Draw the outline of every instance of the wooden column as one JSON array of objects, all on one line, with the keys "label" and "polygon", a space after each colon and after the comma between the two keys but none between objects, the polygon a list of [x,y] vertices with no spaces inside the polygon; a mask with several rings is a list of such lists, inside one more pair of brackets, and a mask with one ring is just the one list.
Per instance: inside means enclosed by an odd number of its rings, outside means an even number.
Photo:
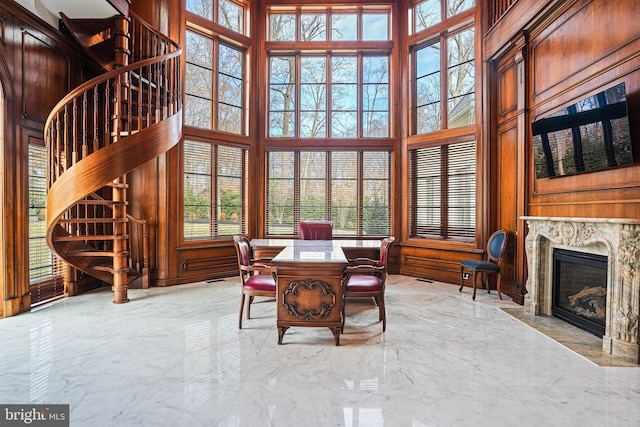
[{"label": "wooden column", "polygon": [[[126,178],[123,176],[113,181],[112,190],[113,210],[113,253],[113,281],[114,303],[128,303],[128,280],[127,227],[127,213]],[[121,133],[127,130],[122,128],[125,105],[131,101],[126,98],[129,77],[125,74],[119,76],[114,88],[113,99],[113,109],[114,133],[112,137],[112,142],[117,144],[120,139]],[[129,19],[124,15],[115,20],[115,44],[114,53],[115,57],[114,68],[128,65],[130,53],[129,48]]]}]

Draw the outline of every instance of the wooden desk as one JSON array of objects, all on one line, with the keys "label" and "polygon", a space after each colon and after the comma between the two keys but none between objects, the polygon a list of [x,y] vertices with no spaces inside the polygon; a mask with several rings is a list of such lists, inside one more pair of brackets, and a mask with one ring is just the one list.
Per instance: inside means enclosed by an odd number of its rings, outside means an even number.
[{"label": "wooden desk", "polygon": [[342,276],[343,271],[348,262],[345,250],[351,249],[368,253],[379,249],[380,242],[373,240],[334,240],[328,241],[265,239],[255,239],[251,241],[255,258],[263,257],[272,258],[271,263],[278,269],[278,277],[276,297],[278,337],[278,343],[281,344],[284,334],[290,326],[307,327],[328,327],[334,335],[335,344],[339,345],[344,299]]}]

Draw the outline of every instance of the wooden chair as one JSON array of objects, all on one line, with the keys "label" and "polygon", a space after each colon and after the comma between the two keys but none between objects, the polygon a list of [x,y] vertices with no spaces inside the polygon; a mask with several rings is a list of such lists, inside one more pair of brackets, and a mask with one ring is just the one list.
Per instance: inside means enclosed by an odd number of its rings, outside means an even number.
[{"label": "wooden chair", "polygon": [[301,221],[299,224],[299,236],[301,240],[332,240],[332,233],[333,223],[330,221]]},{"label": "wooden chair", "polygon": [[[374,260],[366,258],[358,258],[349,260],[349,266],[345,267],[343,280],[344,286],[344,298],[373,298],[378,307],[379,314],[379,318],[383,323],[383,333],[386,329],[385,288],[385,283],[387,275],[387,271],[386,267],[389,250],[396,238],[390,236],[381,241],[380,251],[378,260]],[[343,304],[342,327],[340,328],[344,331],[346,300]]]},{"label": "wooden chair", "polygon": [[497,275],[497,291],[500,299],[502,300],[501,293],[501,259],[506,246],[507,234],[506,230],[498,230],[491,235],[487,244],[487,250],[488,260],[465,260],[460,263],[460,271],[461,285],[459,289],[461,293],[464,286],[464,274],[468,272],[472,273],[473,292],[472,299],[475,300],[476,294],[476,276],[479,274],[484,274],[483,280],[484,286],[490,294],[490,285],[488,281],[488,277],[493,274]]},{"label": "wooden chair", "polygon": [[250,306],[256,296],[275,298],[276,294],[277,272],[276,268],[265,264],[255,263],[252,257],[252,252],[249,238],[243,235],[236,235],[233,237],[236,250],[241,281],[242,281],[242,293],[239,316],[239,329],[242,329],[242,318],[245,302],[245,296],[249,296],[246,317],[250,319]]}]

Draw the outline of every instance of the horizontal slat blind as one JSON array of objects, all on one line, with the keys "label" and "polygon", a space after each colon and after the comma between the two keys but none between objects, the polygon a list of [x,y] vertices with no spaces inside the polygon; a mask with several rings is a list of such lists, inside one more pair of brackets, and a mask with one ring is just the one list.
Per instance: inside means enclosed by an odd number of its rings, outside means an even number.
[{"label": "horizontal slat blind", "polygon": [[246,150],[228,146],[185,140],[184,145],[184,187],[183,191],[184,221],[184,240],[207,239],[244,233],[245,228],[246,180],[246,172],[248,159]]},{"label": "horizontal slat blind", "polygon": [[64,295],[63,264],[50,250],[46,242],[45,219],[45,205],[47,186],[46,169],[46,148],[42,145],[30,143],[29,149],[29,273],[31,300],[33,306]]},{"label": "horizontal slat blind", "polygon": [[274,151],[267,154],[268,183],[267,188],[267,234],[272,236],[277,235],[297,235],[299,222],[306,220],[329,220],[334,222],[333,234],[337,236],[387,236],[390,231],[390,176],[391,154],[387,151],[378,152],[374,151],[278,152]]},{"label": "horizontal slat blind", "polygon": [[411,168],[410,173],[411,195],[411,235],[415,237],[472,240],[475,235],[475,196],[476,192],[475,141],[466,142],[411,150]]}]

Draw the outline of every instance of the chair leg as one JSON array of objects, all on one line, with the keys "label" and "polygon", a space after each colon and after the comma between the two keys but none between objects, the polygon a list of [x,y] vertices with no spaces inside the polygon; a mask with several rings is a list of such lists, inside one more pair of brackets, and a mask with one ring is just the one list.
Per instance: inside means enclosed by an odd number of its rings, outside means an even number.
[{"label": "chair leg", "polygon": [[472,278],[473,284],[473,291],[472,300],[475,300],[476,296],[476,283],[477,271],[475,270],[474,269]]},{"label": "chair leg", "polygon": [[386,313],[385,306],[384,295],[382,295],[376,298],[376,299],[379,309],[379,320],[382,320],[383,324],[383,332],[387,331],[386,330]]},{"label": "chair leg", "polygon": [[501,291],[501,275],[502,274],[498,273],[497,282],[497,290],[499,297],[500,300],[502,300]]},{"label": "chair leg", "polygon": [[462,290],[464,286],[464,268],[461,264],[460,271],[460,280],[461,286],[460,284],[459,292],[462,292]]},{"label": "chair leg", "polygon": [[248,300],[247,309],[247,319],[250,319],[250,313],[251,305],[254,299],[254,296],[250,295]]},{"label": "chair leg", "polygon": [[239,313],[239,329],[242,329],[242,318],[245,301],[245,295],[244,292],[241,296],[240,310]]},{"label": "chair leg", "polygon": [[344,333],[344,329],[346,314],[345,305],[346,307],[346,298],[343,297],[342,311],[341,326],[341,333]]}]

